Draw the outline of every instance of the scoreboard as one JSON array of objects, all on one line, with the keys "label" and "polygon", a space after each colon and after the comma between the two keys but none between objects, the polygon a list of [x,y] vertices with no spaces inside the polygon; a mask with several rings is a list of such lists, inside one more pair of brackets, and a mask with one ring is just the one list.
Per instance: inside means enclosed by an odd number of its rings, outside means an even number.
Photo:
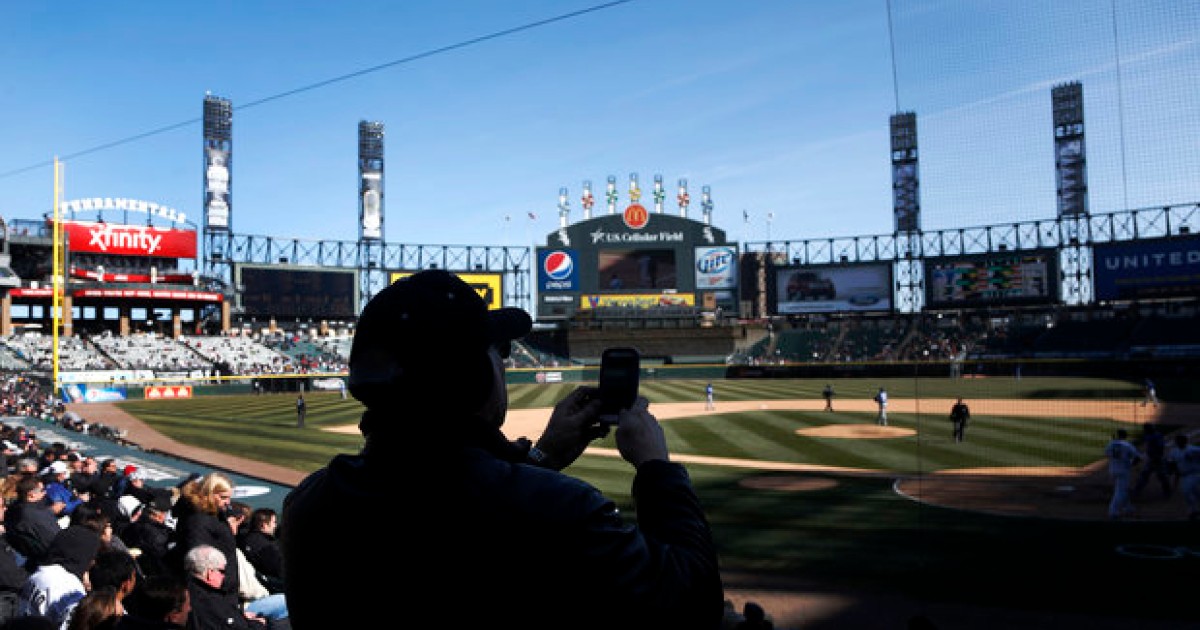
[{"label": "scoreboard", "polygon": [[352,318],[358,314],[358,272],[354,270],[332,270],[325,268],[290,266],[239,264],[234,269],[235,284],[238,288],[237,299],[244,315],[251,316],[286,318]]},{"label": "scoreboard", "polygon": [[1014,253],[1000,253],[951,259],[933,259],[925,261],[926,305],[932,307],[946,307],[1052,303],[1057,300],[1058,275],[1055,255],[1051,250]]}]

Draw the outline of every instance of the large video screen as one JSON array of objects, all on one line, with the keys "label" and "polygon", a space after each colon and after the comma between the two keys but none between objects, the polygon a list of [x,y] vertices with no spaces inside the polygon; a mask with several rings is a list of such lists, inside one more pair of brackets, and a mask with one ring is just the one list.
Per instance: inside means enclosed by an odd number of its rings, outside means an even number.
[{"label": "large video screen", "polygon": [[264,267],[242,265],[237,268],[240,299],[245,315],[282,318],[349,318],[357,315],[358,276],[355,270],[338,271],[276,266]]},{"label": "large video screen", "polygon": [[774,275],[768,281],[768,307],[774,314],[793,314],[827,312],[870,311],[889,311],[893,309],[891,265],[872,263],[868,264],[809,266],[790,266],[768,267]]},{"label": "large video screen", "polygon": [[932,307],[953,307],[974,305],[1037,303],[1049,303],[1057,300],[1058,284],[1057,266],[1053,252],[1039,251],[1007,254],[1001,253],[966,258],[929,260],[925,262],[926,305]]},{"label": "large video screen", "polygon": [[597,287],[600,292],[657,291],[676,289],[678,284],[676,254],[673,249],[606,249],[598,251],[598,272]]}]

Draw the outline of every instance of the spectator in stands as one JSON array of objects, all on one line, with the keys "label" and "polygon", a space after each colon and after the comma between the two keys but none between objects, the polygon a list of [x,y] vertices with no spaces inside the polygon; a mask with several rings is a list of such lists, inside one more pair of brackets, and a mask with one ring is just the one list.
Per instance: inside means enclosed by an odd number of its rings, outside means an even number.
[{"label": "spectator in stands", "polygon": [[90,591],[111,590],[115,593],[117,602],[123,614],[124,608],[124,602],[134,590],[139,580],[138,566],[136,560],[129,552],[117,549],[102,549],[96,556],[94,561],[88,571],[88,584]]},{"label": "spectator in stands", "polygon": [[127,614],[119,619],[113,626],[114,630],[180,630],[186,628],[191,612],[190,596],[186,582],[173,574],[149,576],[142,581],[127,600]]},{"label": "spectator in stands", "polygon": [[38,471],[37,460],[33,458],[23,457],[17,460],[14,470],[14,473],[5,477],[3,484],[2,496],[3,500],[11,505],[17,502],[19,498],[17,487],[22,478],[29,477],[35,477]]},{"label": "spectator in stands", "polygon": [[80,506],[70,518],[70,525],[80,525],[93,529],[101,536],[103,549],[114,549],[128,552],[128,548],[120,538],[115,535],[113,525],[109,517],[89,503]]},{"label": "spectator in stands", "polygon": [[45,494],[44,485],[41,479],[34,475],[21,477],[17,485],[18,498],[6,515],[6,535],[11,546],[27,561],[37,561],[46,551],[53,540],[62,529],[53,511],[43,500]]},{"label": "spectator in stands", "polygon": [[94,484],[99,475],[99,465],[95,457],[87,456],[82,456],[80,461],[78,470],[72,472],[70,476],[71,486],[78,494],[88,493],[91,496]]},{"label": "spectator in stands", "polygon": [[[637,523],[626,520],[611,500],[587,483],[559,472],[577,459],[592,440],[609,432],[600,422],[596,388],[579,386],[557,404],[536,446],[525,440],[509,441],[500,429],[508,407],[502,362],[512,342],[530,332],[531,320],[523,310],[510,308],[489,311],[476,291],[456,276],[441,270],[426,270],[395,282],[375,295],[361,314],[350,357],[350,393],[367,407],[359,425],[366,443],[358,455],[341,454],[286,496],[282,513],[281,542],[290,620],[296,628],[369,627],[394,616],[397,580],[411,585],[405,596],[431,610],[453,610],[457,627],[584,628],[652,627],[659,628],[717,627],[722,618],[723,591],[712,533],[685,467],[671,462],[664,433],[642,397],[620,415],[615,438],[620,455],[634,467],[633,493]],[[429,517],[409,522],[404,536],[381,524],[373,506],[385,496],[403,496]],[[336,578],[369,575],[379,566],[394,567],[388,580]],[[329,532],[343,532],[334,545]],[[330,602],[355,602],[350,606],[332,606]]]},{"label": "spectator in stands", "polygon": [[166,558],[168,551],[175,540],[175,530],[166,524],[167,515],[171,508],[170,494],[166,490],[158,489],[153,500],[143,506],[140,516],[125,529],[118,533],[128,548],[140,550],[137,559],[143,574],[147,576],[161,575],[167,573]]},{"label": "spectator in stands", "polygon": [[6,510],[6,504],[0,500],[0,625],[16,615],[18,596],[19,590],[28,577],[28,572],[20,565],[23,560],[8,542],[3,527]]},{"label": "spectator in stands", "polygon": [[266,579],[263,585],[273,592],[278,592],[282,589],[283,577],[283,566],[282,555],[276,536],[278,521],[276,510],[264,507],[253,510],[245,527],[245,532],[238,544],[254,569]]},{"label": "spectator in stands", "polygon": [[101,462],[98,475],[93,479],[91,487],[93,500],[98,502],[100,509],[112,517],[117,508],[116,502],[118,497],[116,485],[120,475],[117,460],[109,458]]},{"label": "spectator in stands", "polygon": [[288,611],[286,599],[284,592],[272,593],[258,578],[257,573],[240,548],[235,550],[237,556],[239,571],[239,597],[243,610],[257,614],[268,620],[284,619],[288,617]]},{"label": "spectator in stands", "polygon": [[125,614],[117,592],[111,588],[92,588],[72,609],[69,616],[69,620],[65,626],[65,630],[94,630],[111,627],[116,617]]},{"label": "spectator in stands", "polygon": [[[224,585],[229,573],[236,570],[228,564],[226,557],[218,548],[205,544],[199,544],[186,552],[184,565],[188,580],[188,588],[192,608],[189,627],[195,630],[213,630],[229,628],[237,630],[262,630],[280,625],[268,625],[267,620],[255,614],[243,611],[236,601],[231,602],[226,595]],[[344,626],[349,628],[358,626]]]},{"label": "spectator in stands", "polygon": [[91,529],[80,526],[72,526],[61,531],[54,539],[47,550],[41,563],[25,582],[19,594],[18,615],[43,615],[49,617],[58,625],[63,625],[72,609],[86,594],[85,575],[101,546],[100,537]]},{"label": "spectator in stands", "polygon": [[63,461],[53,461],[41,474],[44,483],[46,503],[50,505],[61,504],[56,510],[57,516],[70,516],[79,505],[90,499],[90,495],[78,496],[68,485],[67,479],[71,472],[67,463]]},{"label": "spectator in stands", "polygon": [[127,483],[124,488],[121,496],[127,496],[131,495],[137,498],[140,503],[148,503],[154,499],[154,493],[152,489],[146,485],[147,475],[145,471],[139,468],[129,474]]},{"label": "spectator in stands", "polygon": [[[183,557],[192,548],[202,545],[213,546],[223,554],[225,562],[231,564],[221,587],[223,593],[232,605],[238,606],[238,571],[235,550],[237,546],[233,529],[227,519],[231,508],[234,484],[228,477],[218,472],[211,472],[206,475],[186,482],[181,489],[181,493],[171,510],[177,519],[176,526],[177,545],[168,553],[168,567],[180,572],[183,568]],[[195,606],[195,596],[193,592],[193,603]]]},{"label": "spectator in stands", "polygon": [[774,626],[772,621],[767,618],[765,611],[758,603],[749,601],[744,604],[742,614],[743,620],[735,625],[735,630],[773,630]]}]

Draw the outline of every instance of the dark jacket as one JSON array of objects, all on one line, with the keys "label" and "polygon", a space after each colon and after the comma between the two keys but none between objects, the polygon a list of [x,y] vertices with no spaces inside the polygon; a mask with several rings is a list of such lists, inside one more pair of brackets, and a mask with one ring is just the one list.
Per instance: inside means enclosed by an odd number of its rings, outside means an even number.
[{"label": "dark jacket", "polygon": [[167,555],[171,545],[175,538],[175,530],[164,524],[144,517],[126,527],[120,535],[127,547],[140,549],[141,553],[138,557],[138,563],[143,572],[148,575],[160,575],[168,572],[166,561]]},{"label": "dark jacket", "polygon": [[232,602],[236,602],[239,588],[238,565],[236,550],[236,539],[227,521],[214,515],[198,510],[186,496],[181,496],[172,507],[172,513],[176,518],[176,544],[167,555],[168,565],[180,575],[184,574],[183,558],[187,551],[201,544],[213,546],[225,554],[227,565],[223,589]]},{"label": "dark jacket", "polygon": [[242,610],[236,602],[231,603],[221,589],[214,589],[204,582],[193,576],[188,576],[191,611],[188,626],[189,630],[265,630],[266,626],[260,623],[247,620],[244,616]]},{"label": "dark jacket", "polygon": [[0,591],[15,592],[19,590],[29,574],[18,562],[16,552],[7,541],[6,536],[0,535]]},{"label": "dark jacket", "polygon": [[49,565],[56,564],[82,580],[84,575],[88,570],[100,549],[102,542],[99,534],[91,528],[81,525],[73,525],[61,530],[51,543],[43,559],[42,565]]},{"label": "dark jacket", "polygon": [[39,502],[32,503],[24,501],[18,501],[6,511],[5,522],[7,539],[14,550],[31,560],[36,560],[45,553],[54,537],[62,530],[52,509],[48,506]]},{"label": "dark jacket", "polygon": [[282,554],[276,538],[260,531],[252,531],[247,533],[240,543],[247,560],[251,563],[256,571],[266,576],[282,580],[283,572]]},{"label": "dark jacket", "polygon": [[[396,618],[397,584],[405,584],[404,600],[419,602],[423,609],[448,611],[457,627],[584,628],[719,628],[723,612],[723,590],[712,534],[685,469],[679,464],[651,460],[638,470],[632,484],[637,526],[593,486],[562,473],[504,460],[478,447],[439,448],[434,443],[397,457],[391,448],[379,457],[340,455],[305,480],[284,499],[281,530],[289,619],[296,630],[335,627],[373,627]],[[380,501],[396,501],[397,517],[379,509]]]}]

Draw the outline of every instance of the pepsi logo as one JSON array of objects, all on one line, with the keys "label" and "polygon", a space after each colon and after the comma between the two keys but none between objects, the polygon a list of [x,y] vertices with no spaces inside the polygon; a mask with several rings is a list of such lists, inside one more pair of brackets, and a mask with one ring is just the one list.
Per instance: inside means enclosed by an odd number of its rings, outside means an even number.
[{"label": "pepsi logo", "polygon": [[548,253],[543,262],[543,270],[547,277],[553,280],[565,280],[569,278],[573,272],[574,264],[572,257],[566,252],[558,251]]}]

